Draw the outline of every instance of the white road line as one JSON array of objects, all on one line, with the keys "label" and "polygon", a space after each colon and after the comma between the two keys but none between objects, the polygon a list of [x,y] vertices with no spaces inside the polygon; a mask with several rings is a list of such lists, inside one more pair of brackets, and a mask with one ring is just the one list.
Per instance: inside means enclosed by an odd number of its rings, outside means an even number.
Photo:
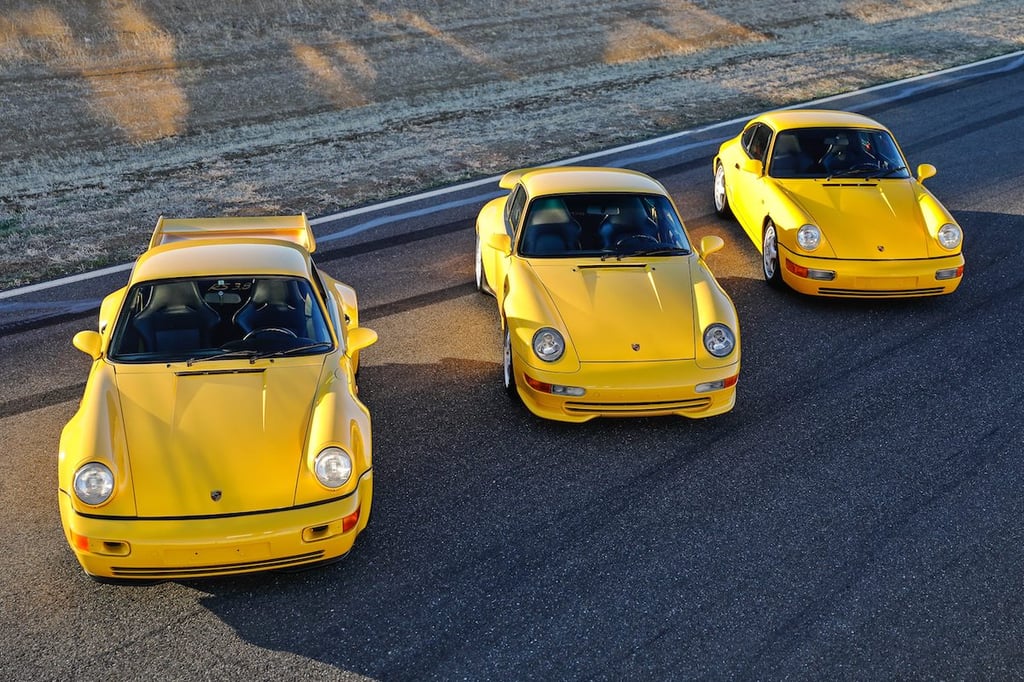
[{"label": "white road line", "polygon": [[[931,81],[969,69],[1004,61],[1004,66],[989,73],[1009,71],[1019,67],[1024,60],[1024,50],[905,79],[877,85],[782,108],[814,107],[884,90],[904,87],[908,84]],[[314,218],[309,221],[312,226],[390,209],[408,204],[497,183],[501,176],[497,175]],[[545,164],[545,166],[574,165],[620,154],[744,123],[757,114],[751,114],[693,129]],[[482,194],[466,199],[443,203],[396,215],[377,218],[343,230],[317,237],[317,243],[327,243],[369,230],[393,222],[465,205],[492,197],[497,194]],[[133,264],[129,263],[0,292],[0,300],[6,299],[130,270]],[[624,165],[653,160],[703,146],[716,144],[716,139],[669,148],[647,156],[632,157],[619,162]],[[896,96],[877,100],[884,103],[907,97],[929,87],[924,85],[909,91],[903,90]]]}]

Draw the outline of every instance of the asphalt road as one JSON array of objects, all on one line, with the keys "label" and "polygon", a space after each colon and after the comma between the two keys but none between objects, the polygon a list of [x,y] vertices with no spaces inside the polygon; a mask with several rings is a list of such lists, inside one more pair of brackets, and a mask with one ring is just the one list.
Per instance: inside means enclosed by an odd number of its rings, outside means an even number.
[{"label": "asphalt road", "polygon": [[360,291],[363,323],[380,332],[381,342],[364,353],[360,392],[375,418],[375,496],[373,523],[343,563],[302,573],[124,587],[96,584],[83,575],[61,536],[56,500],[56,453],[59,430],[73,412],[86,375],[87,358],[69,345],[74,331],[94,326],[93,307],[102,294],[126,281],[122,272],[0,300],[0,494],[0,679],[589,679],[1024,679],[1024,467],[1021,460],[1024,356],[1024,68],[1018,59],[825,103],[869,113],[894,129],[912,164],[932,162],[940,173],[927,183],[964,226],[967,268],[963,285],[951,298],[906,301],[823,301],[770,290],[760,280],[759,255],[736,224],[713,216],[711,158],[716,143],[740,128],[738,121],[619,152],[595,163],[624,163],[654,174],[671,190],[694,237],[719,233],[728,245],[709,261],[740,312],[744,356],[736,408],[707,422],[673,418],[595,421],[580,427],[543,422],[508,400],[500,386],[498,318],[493,300],[472,288],[473,215],[495,186],[488,183],[319,221],[321,266]]}]

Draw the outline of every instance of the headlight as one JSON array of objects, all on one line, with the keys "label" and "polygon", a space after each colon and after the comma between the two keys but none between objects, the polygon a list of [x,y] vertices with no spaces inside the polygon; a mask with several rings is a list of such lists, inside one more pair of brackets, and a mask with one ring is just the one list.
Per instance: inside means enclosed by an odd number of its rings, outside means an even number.
[{"label": "headlight", "polygon": [[325,449],[318,454],[314,463],[314,472],[319,482],[327,488],[339,488],[349,480],[352,472],[352,461],[350,455],[341,448],[332,446]]},{"label": "headlight", "polygon": [[962,231],[956,224],[946,223],[938,231],[937,238],[941,246],[950,250],[954,249],[960,245],[962,238]]},{"label": "headlight", "polygon": [[546,362],[553,362],[559,359],[563,355],[565,348],[564,340],[561,334],[556,330],[552,328],[541,328],[534,334],[532,342],[534,351],[538,358]]},{"label": "headlight", "polygon": [[820,229],[816,226],[811,224],[807,224],[800,227],[797,232],[797,243],[804,251],[814,251],[820,244],[821,238]]},{"label": "headlight", "polygon": [[709,326],[705,331],[703,337],[705,347],[710,354],[720,358],[728,356],[735,347],[735,337],[732,331],[726,326],[722,324],[716,323]]},{"label": "headlight", "polygon": [[90,462],[78,469],[74,475],[73,488],[78,498],[84,503],[90,505],[98,505],[107,501],[113,492],[114,478],[110,468],[98,462]]}]

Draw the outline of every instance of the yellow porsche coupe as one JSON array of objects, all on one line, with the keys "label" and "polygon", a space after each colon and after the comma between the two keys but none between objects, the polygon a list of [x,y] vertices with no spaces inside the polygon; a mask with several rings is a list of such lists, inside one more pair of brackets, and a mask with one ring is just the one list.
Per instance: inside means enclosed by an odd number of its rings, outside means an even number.
[{"label": "yellow porsche coupe", "polygon": [[85,572],[100,580],[149,580],[193,578],[306,566],[339,558],[348,552],[370,517],[372,491],[371,424],[367,408],[358,400],[355,379],[359,351],[377,341],[376,333],[359,325],[355,290],[317,270],[310,258],[316,244],[305,215],[255,218],[160,219],[146,252],[137,260],[126,286],[108,295],[101,304],[98,329],[78,332],[72,343],[93,360],[80,408],[61,432],[58,467],[59,507],[65,537]]},{"label": "yellow porsche coupe", "polygon": [[954,292],[963,276],[962,227],[922,183],[937,172],[931,164],[918,165],[915,179],[891,132],[877,121],[855,113],[824,110],[784,110],[765,114],[751,120],[738,136],[723,143],[713,161],[715,209],[720,216],[733,215],[761,252],[764,278],[770,285],[786,285],[801,293],[820,296],[867,298],[935,296]]},{"label": "yellow porsche coupe", "polygon": [[551,167],[515,170],[504,175],[498,184],[509,193],[485,204],[476,220],[476,278],[478,288],[495,295],[503,334],[502,372],[505,389],[538,417],[579,423],[598,417],[674,415],[696,418],[722,414],[733,408],[740,365],[739,327],[735,308],[703,260],[725,244],[721,238],[710,234],[694,246],[665,187],[643,173],[611,168]]}]

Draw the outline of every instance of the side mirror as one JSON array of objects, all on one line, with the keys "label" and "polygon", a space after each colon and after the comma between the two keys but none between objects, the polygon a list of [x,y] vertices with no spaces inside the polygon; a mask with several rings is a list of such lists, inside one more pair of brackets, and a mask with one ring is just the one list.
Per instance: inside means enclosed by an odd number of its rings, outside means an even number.
[{"label": "side mirror", "polygon": [[378,334],[374,331],[368,328],[362,327],[356,327],[348,330],[347,337],[347,354],[351,356],[355,353],[372,345],[378,340]]},{"label": "side mirror", "polygon": [[703,258],[724,248],[725,243],[723,239],[716,235],[707,235],[700,240],[699,248],[701,257]]},{"label": "side mirror", "polygon": [[920,164],[917,169],[918,181],[922,183],[927,179],[936,175],[937,169],[932,164]]},{"label": "side mirror", "polygon": [[486,244],[490,247],[506,255],[511,254],[511,240],[510,236],[504,233],[489,234],[486,240]]},{"label": "side mirror", "polygon": [[101,357],[101,352],[102,338],[98,331],[87,330],[79,332],[73,337],[72,342],[73,346],[84,353],[90,356],[94,361]]},{"label": "side mirror", "polygon": [[740,165],[740,169],[745,172],[757,175],[759,176],[763,174],[763,165],[761,161],[756,159],[745,158]]}]

